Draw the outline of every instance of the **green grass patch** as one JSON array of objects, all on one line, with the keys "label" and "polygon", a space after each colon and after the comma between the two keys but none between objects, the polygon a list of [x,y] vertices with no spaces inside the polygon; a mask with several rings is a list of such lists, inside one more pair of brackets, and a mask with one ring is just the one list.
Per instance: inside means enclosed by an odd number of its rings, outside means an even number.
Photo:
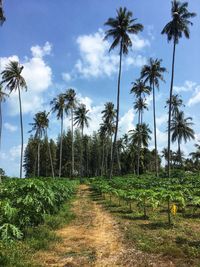
[{"label": "green grass patch", "polygon": [[75,217],[75,216],[71,210],[72,199],[63,205],[58,213],[53,215],[44,215],[45,223],[36,227],[30,227],[25,229],[25,235],[23,240],[19,241],[14,241],[6,243],[7,242],[0,242],[0,267],[40,267],[40,265],[34,263],[32,259],[34,254],[35,253],[40,250],[48,250],[51,245],[56,242],[59,242],[60,238],[57,236],[53,230],[60,228],[70,223]]}]

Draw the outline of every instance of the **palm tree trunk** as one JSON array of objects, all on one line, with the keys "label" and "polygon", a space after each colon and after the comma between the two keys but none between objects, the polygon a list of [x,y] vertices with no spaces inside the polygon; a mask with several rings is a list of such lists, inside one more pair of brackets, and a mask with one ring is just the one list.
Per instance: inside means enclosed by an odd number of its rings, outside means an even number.
[{"label": "palm tree trunk", "polygon": [[112,135],[111,133],[110,142],[111,146],[110,147],[110,156],[111,154],[110,158],[111,163],[112,162],[113,152],[113,144],[112,139]]},{"label": "palm tree trunk", "polygon": [[74,136],[73,131],[74,133],[74,129],[73,125],[74,127],[73,120],[73,107],[71,110],[71,122],[72,136],[72,178],[74,174]]},{"label": "palm tree trunk", "polygon": [[170,128],[171,130],[171,116],[172,100],[173,91],[174,75],[175,60],[176,44],[175,40],[174,39],[173,52],[172,65],[171,82],[170,91],[169,104],[168,121],[168,178],[170,178],[170,163],[171,159],[170,154],[171,135]]},{"label": "palm tree trunk", "polygon": [[22,111],[21,96],[20,88],[18,85],[18,95],[19,99],[20,113],[20,118],[21,134],[21,151],[20,166],[20,178],[22,178],[22,173],[23,157],[23,126]]},{"label": "palm tree trunk", "polygon": [[81,127],[81,136],[82,140],[81,145],[81,159],[80,166],[80,170],[81,180],[83,176],[83,127]]},{"label": "palm tree trunk", "polygon": [[46,128],[46,140],[47,138],[48,149],[50,161],[52,174],[52,177],[55,178],[54,173],[54,169],[53,164],[51,151],[50,146],[48,139],[48,135],[47,130]]},{"label": "palm tree trunk", "polygon": [[155,99],[155,86],[153,81],[153,108],[154,124],[154,134],[155,150],[155,165],[156,177],[158,177],[158,162],[157,147],[157,140],[156,125],[156,114]]},{"label": "palm tree trunk", "polygon": [[101,171],[101,176],[103,176],[104,170],[104,150],[105,152],[104,145],[104,140],[102,143],[102,158]]},{"label": "palm tree trunk", "polygon": [[60,154],[59,169],[59,179],[61,177],[62,163],[62,148],[63,134],[63,116],[62,114],[61,121],[61,130],[60,145]]},{"label": "palm tree trunk", "polygon": [[38,171],[37,175],[39,178],[40,174],[40,137],[38,140]]},{"label": "palm tree trunk", "polygon": [[113,173],[113,166],[115,154],[116,146],[117,136],[118,130],[119,116],[119,112],[120,96],[120,89],[121,73],[122,57],[122,46],[123,40],[121,40],[120,47],[120,57],[119,66],[118,81],[117,98],[117,109],[116,120],[116,124],[114,138],[112,153],[112,157],[110,171],[109,177],[111,180]]},{"label": "palm tree trunk", "polygon": [[181,150],[180,145],[181,147],[181,142],[179,138],[178,139],[178,153],[180,166],[182,166],[182,161],[181,154]]},{"label": "palm tree trunk", "polygon": [[[137,161],[137,173],[138,177],[140,173],[139,167],[140,169],[140,150],[141,142],[139,142],[138,145]],[[139,131],[140,133],[140,127],[141,125],[140,124],[140,119],[141,121],[140,116],[141,112],[140,114],[141,111],[139,109],[138,117],[138,121]],[[141,138],[140,139],[141,141]]]},{"label": "palm tree trunk", "polygon": [[116,151],[117,161],[118,165],[119,175],[121,174],[121,165],[119,152],[119,148],[117,147]]}]

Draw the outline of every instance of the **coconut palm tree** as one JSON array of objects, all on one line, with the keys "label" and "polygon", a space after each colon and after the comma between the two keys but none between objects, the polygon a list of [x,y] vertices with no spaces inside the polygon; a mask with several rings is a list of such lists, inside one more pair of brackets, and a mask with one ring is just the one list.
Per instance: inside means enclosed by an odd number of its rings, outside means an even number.
[{"label": "coconut palm tree", "polygon": [[119,70],[118,77],[117,98],[117,108],[116,123],[114,139],[113,148],[113,156],[111,162],[110,175],[110,179],[112,176],[112,171],[113,167],[114,157],[116,146],[117,137],[118,129],[119,116],[120,96],[120,86],[121,74],[122,60],[122,56],[128,54],[129,49],[132,45],[132,42],[130,38],[129,34],[136,34],[141,31],[143,30],[143,25],[135,22],[137,20],[132,18],[132,12],[129,11],[125,8],[120,7],[117,11],[117,15],[116,18],[110,18],[106,21],[105,25],[110,27],[110,29],[106,31],[105,35],[105,39],[112,38],[113,40],[112,44],[109,50],[110,51],[117,47],[118,46],[120,47],[119,52]]},{"label": "coconut palm tree", "polygon": [[76,93],[75,90],[70,88],[71,89],[68,89],[64,95],[66,102],[66,108],[71,111],[71,123],[72,139],[72,154],[71,152],[72,160],[72,166],[71,172],[73,173],[71,174],[73,177],[74,173],[74,127],[74,111],[76,107],[77,103],[76,97]]},{"label": "coconut palm tree", "polygon": [[158,178],[158,168],[157,143],[156,124],[156,113],[155,94],[155,86],[158,90],[159,88],[159,80],[164,81],[163,75],[166,71],[166,68],[161,66],[162,60],[156,59],[155,60],[151,58],[149,60],[149,64],[144,66],[141,71],[141,78],[144,78],[144,83],[149,82],[151,89],[153,93],[153,108],[154,128],[154,133],[155,153],[155,165],[156,175]]},{"label": "coconut palm tree", "polygon": [[[188,3],[186,2],[182,2],[175,0],[173,0],[172,3],[171,12],[172,20],[166,24],[161,33],[162,34],[166,34],[168,42],[172,41],[173,42],[173,46],[172,67],[171,77],[170,94],[169,98],[168,127],[168,151],[170,151],[171,131],[171,127],[172,99],[173,91],[174,77],[175,57],[176,51],[176,47],[183,35],[188,39],[190,38],[190,33],[189,26],[193,25],[193,24],[189,19],[194,17],[197,15],[194,13],[192,13],[188,11]],[[170,153],[168,153],[168,177],[170,177]]]},{"label": "coconut palm tree", "polygon": [[184,116],[184,112],[182,111],[178,113],[176,117],[173,118],[171,124],[172,142],[178,141],[178,153],[180,161],[180,164],[182,164],[181,157],[181,149],[180,147],[183,140],[186,144],[187,141],[195,138],[194,135],[194,130],[190,127],[194,124],[190,121],[192,121],[192,118],[190,117],[185,118]]},{"label": "coconut palm tree", "polygon": [[109,139],[110,136],[110,141],[111,147],[110,145],[111,150],[110,155],[111,153],[110,162],[112,162],[112,153],[113,151],[112,138],[115,131],[115,125],[114,125],[116,117],[116,108],[115,110],[114,105],[112,102],[108,102],[104,104],[105,108],[101,113],[104,115],[102,116],[104,127],[106,128],[106,132]]},{"label": "coconut palm tree", "polygon": [[[104,170],[105,154],[105,148],[106,138],[107,132],[107,128],[104,123],[102,124],[101,124],[98,132],[99,134],[100,139],[102,143],[102,154],[101,169],[101,176],[105,175],[104,174]],[[107,173],[107,170],[106,171]]]},{"label": "coconut palm tree", "polygon": [[19,102],[20,114],[21,135],[21,150],[20,169],[20,178],[22,178],[22,174],[23,156],[23,127],[22,108],[21,95],[21,91],[24,87],[25,90],[27,90],[27,87],[26,82],[24,78],[21,74],[23,69],[23,65],[22,67],[19,62],[15,61],[10,61],[6,66],[4,71],[1,72],[2,76],[2,80],[1,84],[5,84],[5,89],[8,89],[10,92],[11,93],[14,91],[18,91]]},{"label": "coconut palm tree", "polygon": [[[134,102],[134,108],[138,114],[138,123],[140,129],[143,122],[143,115],[144,109],[148,109],[147,106],[147,104],[144,99],[141,96],[137,99],[138,100]],[[138,145],[138,152],[137,169],[137,175],[139,175],[140,158],[140,155],[141,145],[142,144],[138,143],[139,147]]]},{"label": "coconut palm tree", "polygon": [[134,109],[138,110],[138,122],[140,125],[140,120],[142,124],[142,110],[146,108],[147,106],[143,98],[145,98],[146,94],[149,95],[151,90],[151,88],[145,84],[143,80],[139,79],[137,79],[136,82],[132,83],[133,85],[131,89],[130,93],[133,93],[138,100],[134,103]]},{"label": "coconut palm tree", "polygon": [[6,19],[4,15],[3,6],[2,0],[0,0],[0,25],[2,25]]},{"label": "coconut palm tree", "polygon": [[137,149],[137,175],[140,175],[140,160],[141,154],[140,156],[141,148],[143,147],[147,147],[148,145],[148,140],[152,139],[151,138],[149,135],[151,132],[147,124],[143,123],[141,123],[136,125],[136,129],[129,131],[131,135],[130,139],[132,143]]},{"label": "coconut palm tree", "polygon": [[[172,95],[171,104],[171,113],[172,117],[176,117],[179,112],[179,108],[183,106],[184,108],[185,104],[184,106],[183,101],[181,98],[181,95],[180,97],[177,93],[176,95]],[[166,102],[167,105],[165,107],[169,106],[170,102],[170,100],[169,98]]]},{"label": "coconut palm tree", "polygon": [[60,118],[61,122],[60,139],[60,151],[59,168],[59,178],[61,177],[62,171],[62,150],[63,132],[63,126],[64,114],[68,115],[68,109],[66,103],[65,97],[64,94],[60,94],[50,102],[50,104],[52,107],[51,111],[56,114],[58,121]]},{"label": "coconut palm tree", "polygon": [[53,179],[54,177],[54,171],[52,159],[50,148],[48,140],[48,135],[47,130],[49,125],[49,121],[48,116],[50,114],[45,112],[47,111],[42,111],[44,112],[40,112],[36,113],[34,119],[33,117],[34,122],[29,124],[33,127],[32,128],[29,132],[35,132],[35,138],[37,141],[38,147],[37,151],[38,155],[37,156],[38,168],[37,172],[38,178],[40,175],[40,148],[41,140],[43,136],[46,137],[48,145],[49,155],[51,166]]},{"label": "coconut palm tree", "polygon": [[1,147],[1,142],[2,128],[2,102],[5,102],[6,98],[7,96],[8,98],[8,93],[7,95],[4,91],[3,93],[3,88],[1,84],[0,86],[0,149]]},{"label": "coconut palm tree", "polygon": [[200,145],[199,144],[195,144],[196,150],[195,152],[191,152],[189,155],[191,156],[193,161],[194,161],[194,163],[196,166],[198,170],[199,173],[200,169],[199,167],[200,152]]},{"label": "coconut palm tree", "polygon": [[145,148],[148,147],[149,140],[151,140],[151,138],[150,134],[152,133],[150,129],[148,124],[144,123],[141,126],[137,124],[135,129],[130,131],[129,132],[130,136],[130,140],[132,143],[133,144],[137,146],[141,143],[141,146]]},{"label": "coconut palm tree", "polygon": [[[83,142],[83,136],[84,126],[89,127],[89,121],[90,119],[88,115],[86,114],[90,111],[88,109],[87,111],[86,105],[82,104],[80,104],[77,108],[74,113],[75,117],[74,118],[74,125],[77,125],[81,130],[81,134],[82,140]],[[83,147],[81,144],[81,169],[80,167],[81,173],[81,178],[83,175]]]},{"label": "coconut palm tree", "polygon": [[148,110],[148,107],[146,101],[142,98],[141,97],[139,98],[134,102],[134,106],[133,106],[136,111],[137,114],[138,112],[138,124],[142,124],[143,122],[143,113],[145,109]]}]

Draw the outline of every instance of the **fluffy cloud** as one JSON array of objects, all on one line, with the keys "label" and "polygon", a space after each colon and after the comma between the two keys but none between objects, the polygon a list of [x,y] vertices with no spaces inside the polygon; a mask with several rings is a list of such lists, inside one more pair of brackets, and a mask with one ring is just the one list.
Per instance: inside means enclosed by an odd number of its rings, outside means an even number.
[{"label": "fluffy cloud", "polygon": [[5,123],[4,124],[5,129],[6,129],[11,132],[13,132],[17,131],[17,126],[11,124],[7,122]]},{"label": "fluffy cloud", "polygon": [[190,99],[189,98],[188,105],[190,106],[200,103],[200,85],[197,85],[195,88],[194,93]]},{"label": "fluffy cloud", "polygon": [[178,93],[182,92],[186,92],[194,90],[193,89],[196,85],[197,84],[191,81],[185,81],[185,82],[183,86],[179,86],[178,88],[178,86],[174,86],[174,91]]},{"label": "fluffy cloud", "polygon": [[119,136],[120,136],[135,128],[134,125],[133,120],[134,122],[135,115],[133,109],[128,110],[120,119],[119,124]]},{"label": "fluffy cloud", "polygon": [[[78,45],[78,49],[80,54],[80,57],[75,64],[74,68],[71,75],[70,73],[63,73],[63,79],[68,81],[71,76],[80,75],[85,78],[89,78],[91,77],[95,78],[103,76],[110,76],[114,73],[116,73],[118,69],[119,59],[118,51],[113,51],[109,54],[109,49],[111,44],[109,40],[104,40],[104,33],[102,29],[99,29],[96,33],[92,34],[78,36],[76,40],[76,44]],[[146,58],[143,56],[138,54],[139,51],[150,45],[149,41],[140,37],[136,35],[131,36],[133,46],[130,53],[127,57],[124,57],[123,64],[127,68],[131,66],[140,67],[146,62]]]},{"label": "fluffy cloud", "polygon": [[[26,81],[28,89],[27,92],[22,92],[22,103],[23,113],[35,112],[43,107],[44,101],[43,96],[42,98],[42,93],[47,90],[52,83],[52,70],[44,60],[44,56],[49,55],[51,52],[52,46],[47,42],[43,47],[37,45],[32,47],[31,46],[32,57],[27,59],[27,57],[23,60],[19,60],[18,56],[15,55],[7,58],[0,58],[1,64],[0,66],[2,70],[10,60],[20,61],[24,68],[22,74]],[[13,92],[8,100],[9,105],[9,109],[10,115],[16,115],[20,112],[17,104],[18,98],[18,92]]]},{"label": "fluffy cloud", "polygon": [[67,73],[62,73],[62,77],[64,81],[68,82],[71,81],[72,77],[71,78],[71,74],[66,72]]}]

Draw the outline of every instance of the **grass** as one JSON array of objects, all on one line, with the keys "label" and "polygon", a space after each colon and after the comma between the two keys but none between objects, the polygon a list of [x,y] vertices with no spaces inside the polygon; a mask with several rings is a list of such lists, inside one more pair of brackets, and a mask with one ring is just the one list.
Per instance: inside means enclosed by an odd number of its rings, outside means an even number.
[{"label": "grass", "polygon": [[121,228],[124,233],[125,239],[128,247],[134,247],[146,253],[158,254],[163,256],[163,258],[167,258],[174,262],[176,266],[200,266],[200,217],[197,212],[195,215],[190,214],[190,210],[186,210],[184,214],[178,213],[174,216],[172,216],[172,224],[170,227],[167,222],[167,213],[164,206],[162,212],[158,211],[156,212],[149,208],[147,209],[148,218],[144,218],[143,213],[134,203],[131,203],[131,211],[129,203],[121,202],[120,206],[117,198],[113,197],[111,203],[108,195],[104,200],[97,195],[94,194],[94,199],[100,202],[106,210],[110,211],[119,223]]},{"label": "grass", "polygon": [[53,230],[60,228],[65,225],[71,222],[75,217],[71,210],[71,200],[64,204],[61,209],[57,214],[53,215],[46,215],[44,224],[37,227],[31,227],[26,229],[24,239],[21,241],[15,241],[8,243],[4,243],[0,242],[0,267],[39,267],[41,266],[33,262],[32,257],[33,259],[33,254],[40,250],[48,250],[50,245],[60,240]]}]

